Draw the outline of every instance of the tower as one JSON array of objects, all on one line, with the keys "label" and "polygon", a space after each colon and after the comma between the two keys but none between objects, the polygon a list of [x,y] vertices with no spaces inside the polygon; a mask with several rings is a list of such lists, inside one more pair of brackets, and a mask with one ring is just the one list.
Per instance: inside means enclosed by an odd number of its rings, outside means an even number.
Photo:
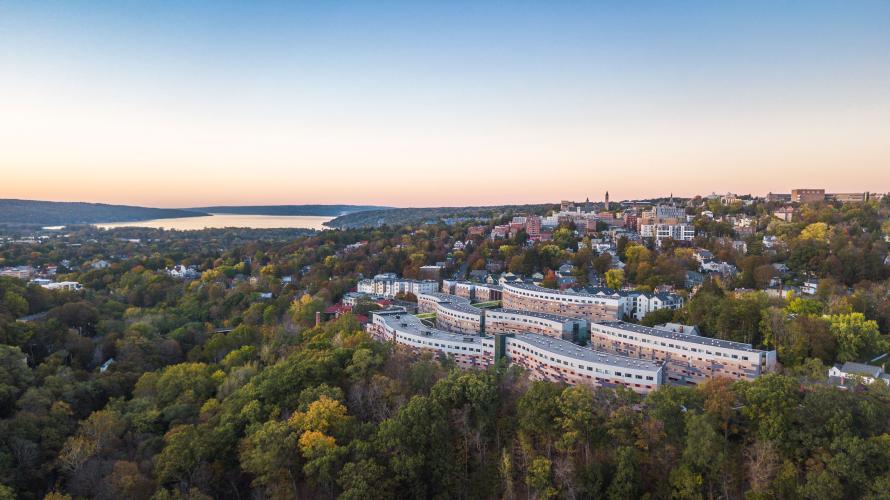
[{"label": "tower", "polygon": [[605,211],[609,211],[610,207],[609,199],[609,195],[608,191],[606,191],[605,196],[605,204],[604,202],[605,207]]}]

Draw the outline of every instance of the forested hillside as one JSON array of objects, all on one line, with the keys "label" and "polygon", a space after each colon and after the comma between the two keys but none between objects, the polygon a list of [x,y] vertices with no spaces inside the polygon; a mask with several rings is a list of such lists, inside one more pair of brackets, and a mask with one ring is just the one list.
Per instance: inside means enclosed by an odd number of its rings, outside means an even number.
[{"label": "forested hillside", "polygon": [[210,213],[229,214],[262,215],[289,216],[339,216],[352,213],[374,210],[386,209],[389,207],[352,205],[261,205],[257,206],[217,206],[190,208],[185,210]]},{"label": "forested hillside", "polygon": [[199,211],[190,211],[174,209],[164,209],[130,206],[93,203],[69,202],[55,202],[30,200],[0,199],[0,224],[25,224],[56,225],[87,224],[105,222],[125,222],[163,218],[172,218],[202,216],[207,214]]},{"label": "forested hillside", "polygon": [[[700,244],[739,265],[738,277],[705,281],[681,308],[663,319],[697,324],[705,336],[749,342],[778,350],[780,371],[750,382],[715,381],[695,387],[664,387],[645,397],[626,391],[532,381],[517,367],[500,365],[486,371],[460,371],[450,357],[417,356],[367,337],[353,316],[314,318],[355,286],[357,278],[387,271],[415,278],[421,266],[451,258],[454,266],[481,269],[496,259],[515,272],[548,274],[569,262],[582,280],[606,274],[612,257],[596,254],[565,226],[554,231],[553,241],[527,244],[522,234],[501,241],[467,234],[472,222],[305,233],[282,230],[214,230],[185,232],[144,229],[80,229],[32,242],[0,242],[0,266],[58,267],[55,279],[81,282],[82,292],[51,291],[15,278],[0,279],[0,498],[190,499],[195,498],[746,498],[879,499],[890,489],[890,389],[881,383],[841,390],[826,383],[827,368],[835,362],[873,359],[887,350],[890,327],[890,268],[878,258],[886,255],[887,205],[863,207],[821,207],[794,224],[764,224],[744,254],[721,243],[716,223],[703,221]],[[625,276],[643,288],[673,283],[691,262],[685,248],[656,247],[621,242]],[[814,273],[823,280],[816,295],[786,300],[741,287],[757,287],[770,278],[764,267],[776,261],[789,262],[788,283]],[[770,253],[755,244],[764,233],[781,235],[783,249]],[[196,266],[198,278],[180,281],[166,271],[174,265]],[[472,243],[455,251],[456,241]]]},{"label": "forested hillside", "polygon": [[378,227],[384,225],[402,225],[426,223],[435,223],[450,219],[461,219],[487,221],[494,217],[500,217],[507,213],[541,213],[554,207],[550,205],[510,205],[508,206],[463,207],[407,208],[396,208],[384,210],[370,210],[339,216],[325,224],[327,227],[343,229],[349,228]]}]

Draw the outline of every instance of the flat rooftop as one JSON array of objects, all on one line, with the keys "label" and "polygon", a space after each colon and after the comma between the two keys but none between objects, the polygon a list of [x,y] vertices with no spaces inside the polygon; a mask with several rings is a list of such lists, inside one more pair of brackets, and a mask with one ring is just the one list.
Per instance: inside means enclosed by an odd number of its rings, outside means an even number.
[{"label": "flat rooftop", "polygon": [[570,322],[582,322],[587,320],[546,313],[522,310],[518,309],[498,308],[489,309],[490,312],[503,312],[503,313],[520,315],[565,323]]},{"label": "flat rooftop", "polygon": [[439,303],[444,307],[457,311],[480,315],[483,314],[482,309],[472,306],[469,300],[463,297],[439,292],[429,292],[427,293],[423,293],[423,295],[434,297],[440,301]]},{"label": "flat rooftop", "polygon": [[594,350],[588,347],[582,347],[571,342],[536,334],[522,334],[514,336],[513,340],[525,342],[537,348],[553,354],[568,356],[586,362],[593,362],[628,368],[656,371],[660,369],[660,364],[651,361],[612,354]]},{"label": "flat rooftop", "polygon": [[426,326],[415,316],[410,314],[384,313],[386,314],[377,314],[382,317],[388,326],[397,330],[410,334],[434,339],[471,344],[481,344],[485,337],[474,335],[458,334]]},{"label": "flat rooftop", "polygon": [[504,286],[509,286],[521,289],[538,292],[556,294],[560,295],[588,297],[594,298],[628,296],[627,292],[605,288],[589,288],[584,291],[576,291],[571,289],[565,290],[559,290],[546,288],[531,284],[525,283],[508,283]]},{"label": "flat rooftop", "polygon": [[[523,342],[533,347],[555,355],[567,356],[580,361],[598,363],[624,368],[656,371],[660,369],[660,364],[646,360],[627,357],[593,350],[588,347],[581,347],[571,342],[536,334],[526,333],[516,335],[510,338],[516,342]],[[372,312],[376,315],[381,316],[389,327],[404,333],[433,339],[465,344],[482,345],[484,340],[492,340],[493,336],[477,336],[457,334],[425,326],[422,322],[413,315],[393,312],[386,312],[380,313]]]},{"label": "flat rooftop", "polygon": [[687,334],[667,331],[621,321],[603,321],[594,323],[630,332],[658,337],[666,339],[687,342],[707,346],[740,350],[750,352],[768,352],[760,349],[755,349],[749,344],[742,343]]}]

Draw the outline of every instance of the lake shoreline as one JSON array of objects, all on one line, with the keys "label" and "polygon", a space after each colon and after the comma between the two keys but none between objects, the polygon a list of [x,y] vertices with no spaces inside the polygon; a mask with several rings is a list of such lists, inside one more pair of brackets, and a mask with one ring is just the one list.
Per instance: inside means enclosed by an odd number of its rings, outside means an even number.
[{"label": "lake shoreline", "polygon": [[204,216],[154,219],[139,221],[128,221],[104,223],[96,223],[92,225],[102,229],[112,229],[128,227],[149,228],[172,230],[191,230],[237,228],[266,229],[307,229],[320,231],[330,229],[323,224],[335,218],[331,216],[283,215],[263,215],[212,213]]}]

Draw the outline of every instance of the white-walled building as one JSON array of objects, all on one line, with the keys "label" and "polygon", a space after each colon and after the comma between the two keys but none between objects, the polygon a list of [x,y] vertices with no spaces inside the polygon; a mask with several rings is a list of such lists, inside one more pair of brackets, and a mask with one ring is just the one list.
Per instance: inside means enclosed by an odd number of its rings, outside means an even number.
[{"label": "white-walled building", "polygon": [[885,373],[881,367],[852,362],[847,362],[842,365],[835,365],[828,370],[829,380],[833,385],[844,386],[849,386],[857,384],[863,384],[868,385],[880,380],[886,384],[890,385],[890,374]]},{"label": "white-walled building", "polygon": [[666,380],[678,384],[694,385],[709,379],[721,377],[739,380],[752,380],[767,372],[775,370],[777,360],[775,351],[757,350],[748,344],[667,331],[618,321],[590,324],[591,346],[595,349],[664,363]]},{"label": "white-walled building", "polygon": [[423,280],[403,279],[397,278],[391,273],[381,275],[377,275],[372,279],[359,280],[357,287],[358,292],[390,298],[394,297],[399,294],[403,294],[410,293],[416,296],[420,294],[438,292],[439,288],[438,282],[430,280]]},{"label": "white-walled building", "polygon": [[70,292],[79,291],[82,289],[82,285],[79,282],[69,281],[65,281],[61,282],[56,282],[45,284],[40,285],[49,290],[55,290],[72,291]]},{"label": "white-walled building", "polygon": [[690,224],[681,223],[683,224],[644,224],[640,226],[640,236],[645,237],[654,238],[657,244],[660,245],[662,240],[667,239],[672,239],[678,241],[692,241],[695,236],[695,228]]},{"label": "white-walled building", "polygon": [[470,369],[486,368],[502,357],[510,363],[525,367],[533,378],[572,385],[583,384],[598,387],[626,387],[636,392],[644,394],[658,388],[663,383],[663,369],[660,363],[597,351],[563,340],[530,333],[518,335],[500,334],[493,336],[463,335],[425,326],[416,316],[399,312],[375,311],[366,329],[368,333],[379,340],[395,343],[414,352],[430,352],[453,357],[459,367]]},{"label": "white-walled building", "polygon": [[667,309],[676,310],[682,308],[684,302],[682,297],[678,295],[667,293],[641,293],[635,297],[635,303],[634,316],[638,321],[643,319],[648,313],[662,309]]}]

